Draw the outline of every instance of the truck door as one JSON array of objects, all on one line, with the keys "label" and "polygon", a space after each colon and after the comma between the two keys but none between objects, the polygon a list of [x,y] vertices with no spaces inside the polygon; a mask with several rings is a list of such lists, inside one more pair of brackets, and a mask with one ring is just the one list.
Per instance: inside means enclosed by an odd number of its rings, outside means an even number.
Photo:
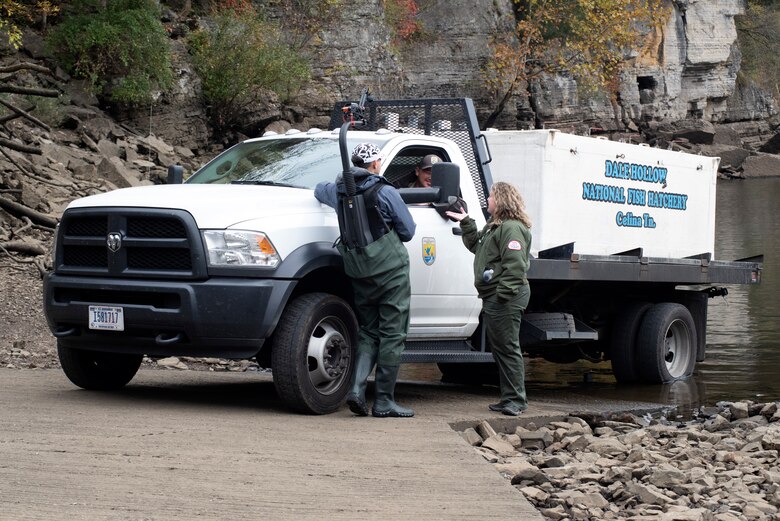
[{"label": "truck door", "polygon": [[[429,204],[409,204],[408,206],[417,226],[415,236],[406,245],[410,259],[412,296],[409,338],[413,340],[464,338],[470,336],[477,325],[481,305],[473,284],[473,255],[463,246],[459,224],[443,217]],[[462,163],[461,159],[443,148],[417,145],[401,149],[386,166],[383,175],[400,188],[406,188],[414,179],[415,166],[428,154],[435,154],[445,161],[453,160]],[[462,171],[461,176],[461,187],[464,197],[473,191]],[[468,200],[477,199],[475,195]]]},{"label": "truck door", "polygon": [[476,326],[480,305],[473,283],[473,255],[463,246],[458,223],[442,218],[432,206],[408,205],[417,226],[416,233],[412,240],[406,244],[410,259],[412,296],[409,339],[436,338],[461,338],[469,336]]}]

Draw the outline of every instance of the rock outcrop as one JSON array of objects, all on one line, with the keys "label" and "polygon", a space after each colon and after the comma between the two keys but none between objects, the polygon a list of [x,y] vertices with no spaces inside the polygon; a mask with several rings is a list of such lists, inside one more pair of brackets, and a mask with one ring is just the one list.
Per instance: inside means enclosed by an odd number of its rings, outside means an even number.
[{"label": "rock outcrop", "polygon": [[[617,108],[605,95],[585,95],[571,77],[548,77],[533,87],[536,96],[533,111],[522,93],[515,95],[496,124],[499,128],[526,128],[537,122],[549,128],[581,132],[594,128],[634,132],[650,123],[692,119],[731,125],[751,148],[759,146],[774,134],[772,126],[740,123],[762,121],[775,114],[772,98],[754,88],[737,85],[736,79],[740,64],[735,17],[745,13],[744,0],[667,0],[668,17],[664,26],[647,34],[627,58],[627,67],[620,79]],[[272,99],[256,109],[255,122],[244,125],[259,135],[269,124],[282,129],[327,126],[329,112],[335,101],[356,98],[367,85],[378,98],[472,97],[482,119],[496,106],[483,85],[483,70],[490,54],[489,37],[514,25],[513,0],[479,1],[456,0],[427,2],[418,15],[422,29],[417,37],[409,41],[396,40],[385,14],[383,0],[345,0],[342,19],[321,31],[310,50],[313,67],[312,80],[288,106],[282,107]],[[176,91],[163,97],[148,111],[134,115],[133,122],[141,128],[149,128],[169,141],[196,149],[207,136],[197,98],[199,86],[180,41],[175,42],[178,81]]]},{"label": "rock outcrop", "polygon": [[[594,129],[606,129],[616,138],[714,155],[726,151],[726,176],[752,176],[751,170],[775,176],[773,158],[753,157],[757,151],[775,154],[777,147],[767,143],[775,134],[773,100],[766,93],[736,84],[740,58],[734,17],[744,13],[744,0],[668,0],[669,15],[664,26],[647,34],[627,60],[628,67],[621,77],[617,107],[602,95],[584,96],[572,77],[547,77],[533,88],[535,94],[534,113],[523,95],[515,95],[496,124],[501,128],[525,128],[536,124],[584,134]],[[334,101],[355,98],[366,85],[379,98],[472,97],[483,120],[496,104],[486,93],[482,71],[490,53],[488,43],[492,34],[510,29],[514,23],[514,0],[479,1],[441,0],[426,3],[419,14],[422,30],[412,41],[397,41],[386,15],[383,0],[344,0],[343,17],[319,32],[311,47],[312,80],[292,101],[283,104],[271,94],[247,111],[240,125],[249,138],[269,129],[283,132],[290,128],[326,127]],[[209,157],[241,136],[216,136],[210,131],[200,92],[200,81],[194,71],[185,44],[186,34],[204,23],[190,14],[181,18],[166,8],[163,22],[170,26],[176,79],[174,90],[159,96],[151,106],[112,114],[128,134],[153,135],[170,145],[183,147],[197,156]],[[63,85],[72,105],[68,107],[71,126],[83,126],[87,136],[97,101],[75,80]],[[123,138],[115,136],[111,146],[93,132],[92,143],[105,156],[134,157]],[[108,160],[93,166],[119,187],[130,183],[121,166]],[[39,39],[27,38],[21,56],[43,57],[45,53]],[[90,173],[92,166],[73,162],[79,173]],[[682,128],[670,133],[662,127],[680,121]],[[706,146],[725,145],[735,148],[707,150]],[[710,142],[699,140],[704,134],[713,138]],[[701,126],[717,124],[702,133]]]}]

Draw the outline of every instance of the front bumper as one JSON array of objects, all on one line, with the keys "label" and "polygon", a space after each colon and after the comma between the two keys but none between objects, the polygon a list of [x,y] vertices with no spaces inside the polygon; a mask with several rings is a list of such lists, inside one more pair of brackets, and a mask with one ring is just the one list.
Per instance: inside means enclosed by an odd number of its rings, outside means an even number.
[{"label": "front bumper", "polygon": [[[211,356],[227,358],[248,358],[257,354],[273,331],[296,282],[292,280],[219,277],[204,281],[157,281],[83,277],[51,274],[44,280],[44,307],[49,328],[63,347],[162,356]],[[124,309],[125,331],[95,331],[88,328],[88,309],[90,305],[120,306]]]}]

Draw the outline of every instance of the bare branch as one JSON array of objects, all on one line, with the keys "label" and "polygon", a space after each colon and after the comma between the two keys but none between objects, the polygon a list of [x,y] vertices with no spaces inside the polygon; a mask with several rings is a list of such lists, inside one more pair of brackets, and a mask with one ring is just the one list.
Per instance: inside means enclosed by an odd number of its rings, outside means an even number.
[{"label": "bare branch", "polygon": [[19,108],[8,102],[4,100],[0,99],[0,104],[8,108],[20,116],[26,119],[43,128],[48,131],[51,131],[51,127],[42,121]]},{"label": "bare branch", "polygon": [[8,73],[26,69],[27,70],[32,70],[43,73],[47,74],[52,75],[51,70],[44,66],[39,65],[27,62],[21,62],[8,66],[0,67],[0,73]]},{"label": "bare branch", "polygon": [[50,97],[54,98],[59,97],[60,93],[59,91],[53,89],[49,89],[26,87],[11,85],[0,85],[0,92],[46,97]]},{"label": "bare branch", "polygon": [[[11,114],[1,117],[0,118],[0,125],[2,125],[8,122],[18,118],[22,116],[18,114],[13,113],[15,114]],[[32,111],[36,108],[33,104],[27,108],[21,110],[23,110],[28,113]]]},{"label": "bare branch", "polygon": [[17,143],[8,139],[0,138],[0,147],[4,147],[21,152],[33,154],[38,155],[42,154],[41,150],[36,147],[29,146]]},{"label": "bare branch", "polygon": [[27,216],[34,222],[52,229],[54,229],[58,223],[57,219],[48,216],[21,204],[9,200],[3,197],[0,197],[0,207],[13,214],[19,216]]},{"label": "bare branch", "polygon": [[24,254],[37,256],[38,255],[44,255],[47,253],[45,248],[39,243],[37,241],[34,243],[21,240],[17,240],[13,241],[9,241],[0,243],[0,247],[7,253],[11,251]]},{"label": "bare branch", "polygon": [[25,225],[21,227],[16,230],[12,230],[11,236],[14,237],[14,236],[18,236],[21,232],[33,227],[33,224],[31,220],[26,216],[22,216],[22,219],[25,223]]},{"label": "bare branch", "polygon": [[15,166],[19,169],[22,173],[27,174],[27,171],[13,158],[1,147],[0,148],[0,153],[1,153]]}]

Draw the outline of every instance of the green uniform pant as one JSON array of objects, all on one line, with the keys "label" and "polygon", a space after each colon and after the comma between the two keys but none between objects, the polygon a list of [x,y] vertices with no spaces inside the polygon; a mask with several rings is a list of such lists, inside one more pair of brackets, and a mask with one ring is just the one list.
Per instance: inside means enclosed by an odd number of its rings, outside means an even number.
[{"label": "green uniform pant", "polygon": [[344,260],[346,273],[351,279],[359,328],[357,349],[373,355],[378,366],[398,366],[409,326],[409,313],[411,292],[408,253],[395,232],[391,231],[381,238],[364,248],[348,251],[341,249]]},{"label": "green uniform pant", "polygon": [[507,404],[513,404],[522,409],[527,408],[527,400],[524,381],[524,362],[519,341],[519,336],[522,314],[528,303],[530,296],[530,287],[526,285],[521,287],[519,294],[507,301],[499,303],[496,295],[483,299],[483,315],[487,342],[492,352],[499,370],[500,402]]},{"label": "green uniform pant", "polygon": [[359,326],[358,350],[375,354],[378,366],[396,366],[400,364],[400,359],[407,333],[409,322],[410,296],[409,270],[408,266],[368,279],[353,279],[352,283]]}]

